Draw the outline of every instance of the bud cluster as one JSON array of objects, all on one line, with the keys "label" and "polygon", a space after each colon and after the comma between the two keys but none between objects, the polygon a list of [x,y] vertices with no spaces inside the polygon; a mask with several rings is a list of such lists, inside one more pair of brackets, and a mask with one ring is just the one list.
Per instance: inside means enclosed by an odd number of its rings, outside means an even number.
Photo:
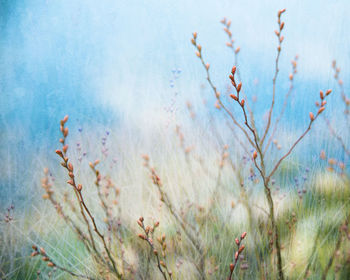
[{"label": "bud cluster", "polygon": [[[144,240],[148,243],[151,248],[153,253],[156,258],[158,266],[158,268],[162,274],[165,279],[172,279],[172,275],[173,275],[172,271],[168,269],[168,267],[166,263],[166,251],[167,247],[166,242],[165,243],[166,238],[165,234],[160,235],[162,236],[157,237],[157,240],[160,245],[161,249],[160,248],[161,253],[160,255],[158,251],[155,247],[154,241],[153,240],[153,236],[155,229],[159,226],[159,222],[158,221],[154,222],[153,226],[145,226],[144,223],[144,218],[140,217],[137,222],[140,228],[142,228],[143,232],[144,233],[139,234],[138,237],[143,240]],[[161,260],[160,256],[161,254],[162,258]]]},{"label": "bud cluster", "polygon": [[226,19],[227,18],[223,18],[220,22],[222,23],[224,27],[224,31],[227,35],[229,40],[230,41],[226,43],[226,46],[232,49],[236,55],[239,53],[240,49],[240,47],[235,48],[234,46],[234,42],[235,42],[232,36],[232,32],[230,31],[231,21]]},{"label": "bud cluster", "polygon": [[312,122],[325,110],[325,106],[327,102],[326,102],[325,98],[333,91],[329,89],[324,93],[321,89],[320,94],[320,101],[318,101],[315,103],[316,107],[318,107],[319,108],[317,112],[316,116],[311,112],[309,113],[310,121]]},{"label": "bud cluster", "polygon": [[244,234],[243,232],[239,238],[235,238],[235,243],[237,246],[237,250],[234,255],[234,263],[231,263],[229,266],[230,270],[230,274],[228,279],[230,280],[232,279],[232,275],[235,268],[238,262],[240,256],[244,250],[246,246],[241,244],[245,237],[246,237],[247,233],[245,231]]},{"label": "bud cluster", "polygon": [[35,245],[32,245],[33,252],[31,253],[31,257],[34,257],[40,255],[42,256],[42,260],[47,263],[47,266],[50,267],[56,267],[55,263],[49,258],[44,249],[43,247],[39,248]]}]

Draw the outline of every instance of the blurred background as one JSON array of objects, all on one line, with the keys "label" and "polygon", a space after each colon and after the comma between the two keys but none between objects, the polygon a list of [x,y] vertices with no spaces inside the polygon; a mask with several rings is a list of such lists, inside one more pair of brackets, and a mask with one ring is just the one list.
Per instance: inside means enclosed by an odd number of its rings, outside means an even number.
[{"label": "blurred background", "polygon": [[[215,98],[207,83],[205,71],[191,43],[192,32],[197,32],[204,60],[209,63],[211,76],[224,101],[234,114],[241,113],[228,97],[230,93],[228,76],[235,61],[232,50],[226,46],[227,37],[220,22],[225,17],[231,21],[231,30],[236,47],[240,47],[237,66],[242,78],[244,92],[253,111],[258,129],[265,126],[272,96],[272,86],[278,42],[274,30],[277,29],[277,11],[286,7],[273,122],[276,120],[290,85],[291,61],[298,55],[297,74],[294,76],[294,87],[274,143],[268,153],[267,168],[283,155],[305,129],[309,120],[309,112],[318,112],[314,101],[319,100],[319,90],[333,89],[324,114],[347,145],[350,141],[340,90],[333,76],[332,61],[336,59],[346,92],[350,85],[350,2],[348,0],[249,0],[162,1],[83,0],[0,0],[0,279],[36,279],[36,270],[43,269],[43,277],[52,271],[39,261],[28,257],[33,243],[43,246],[56,257],[59,263],[89,274],[94,272],[90,257],[57,214],[53,206],[42,198],[44,191],[40,186],[44,167],[61,202],[71,195],[66,184],[67,174],[61,169],[55,150],[61,147],[59,123],[65,115],[69,115],[69,159],[74,165],[75,178],[83,185],[88,204],[98,215],[98,223],[104,225],[94,183],[94,175],[89,168],[89,161],[102,160],[98,167],[121,191],[118,207],[124,211],[121,218],[130,228],[131,246],[139,231],[135,222],[141,215],[160,219],[163,230],[175,235],[175,230],[166,211],[160,211],[158,195],[143,164],[142,155],[148,153],[177,209],[191,205],[207,207],[217,199],[219,222],[233,228],[219,246],[214,246],[219,264],[226,265],[229,260],[232,233],[247,228],[247,214],[241,204],[240,184],[228,165],[220,175],[225,143],[231,162],[237,162],[252,203],[260,208],[254,208],[253,217],[264,218],[263,210],[267,209],[263,189],[249,159],[252,151],[242,151],[239,134],[234,136],[222,111],[215,109]],[[314,249],[316,230],[323,229],[317,261],[327,263],[336,234],[333,234],[344,219],[348,193],[337,172],[326,171],[327,161],[320,161],[320,150],[325,150],[324,159],[332,159],[337,164],[350,164],[336,139],[331,136],[322,115],[304,140],[283,164],[273,180],[277,216],[285,231],[287,241],[290,247],[285,257],[288,276],[301,275]],[[283,224],[288,211],[297,211],[299,221],[293,238],[287,239],[290,229]],[[136,246],[127,251],[128,259],[138,267],[143,259],[143,251]],[[208,219],[203,240],[210,247],[217,234]],[[56,271],[52,279],[68,279],[66,274]],[[247,279],[253,279],[254,269],[248,271]],[[184,264],[182,275],[191,275]],[[218,193],[212,191],[222,184]],[[305,204],[300,207],[303,196]]]}]

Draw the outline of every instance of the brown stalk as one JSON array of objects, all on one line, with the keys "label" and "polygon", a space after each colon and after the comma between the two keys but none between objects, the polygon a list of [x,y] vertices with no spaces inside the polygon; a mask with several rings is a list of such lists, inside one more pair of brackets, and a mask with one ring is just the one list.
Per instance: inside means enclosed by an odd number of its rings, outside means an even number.
[{"label": "brown stalk", "polygon": [[[244,99],[240,100],[239,95],[241,88],[242,84],[237,85],[235,81],[234,77],[236,70],[235,65],[232,70],[232,74],[230,78],[234,87],[236,91],[237,96],[231,95],[232,98],[238,103],[242,110],[244,117],[245,121],[245,125],[246,125],[253,135],[254,142],[256,147],[257,151],[254,152],[253,157],[254,163],[260,174],[264,184],[265,194],[268,202],[269,208],[269,216],[270,220],[275,236],[274,235],[275,244],[277,255],[277,262],[279,279],[282,280],[284,279],[282,264],[281,249],[279,238],[279,232],[276,224],[274,210],[274,205],[272,196],[271,191],[269,185],[269,179],[267,179],[265,169],[264,156],[261,149],[259,140],[258,139],[257,132],[249,125],[245,108],[245,104]],[[260,160],[260,167],[256,160],[259,153]]]},{"label": "brown stalk", "polygon": [[220,93],[218,92],[211,79],[209,71],[210,65],[205,63],[205,62],[202,55],[202,48],[199,44],[198,45],[196,40],[197,36],[197,33],[193,33],[192,43],[198,51],[196,53],[205,69],[207,76],[207,80],[209,84],[213,91],[218,103],[224,110],[228,115],[236,126],[243,132],[250,144],[254,147],[255,147],[254,143],[250,138],[247,131],[241,126],[233,115],[222,102],[220,97]]},{"label": "brown stalk", "polygon": [[274,124],[274,126],[272,132],[264,149],[264,154],[266,153],[269,148],[270,145],[277,130],[279,122],[280,122],[284,114],[288,104],[288,99],[292,92],[294,88],[294,78],[297,72],[296,66],[297,68],[297,62],[298,56],[295,56],[295,60],[293,61],[292,62],[293,67],[293,71],[289,78],[290,80],[290,86],[288,91],[285,96],[282,109],[279,115]]},{"label": "brown stalk", "polygon": [[269,110],[268,119],[267,125],[264,133],[262,139],[261,137],[260,145],[262,146],[267,135],[269,131],[271,123],[272,114],[275,102],[276,86],[276,81],[278,76],[279,70],[279,60],[281,52],[281,45],[283,41],[284,37],[280,35],[282,31],[284,26],[284,22],[281,22],[281,16],[285,11],[285,9],[278,11],[278,20],[277,22],[279,27],[279,31],[275,31],[276,37],[277,35],[279,46],[278,44],[277,50],[277,54],[275,62],[275,73],[273,79],[273,91],[272,102]]},{"label": "brown stalk", "polygon": [[[253,155],[253,158],[255,166],[258,170],[263,180],[265,192],[269,207],[269,215],[274,234],[275,245],[277,254],[278,277],[282,280],[284,279],[283,269],[282,265],[281,248],[279,238],[279,233],[275,219],[273,199],[269,185],[269,181],[285,158],[293,151],[296,146],[305,136],[310,130],[312,124],[323,111],[325,109],[324,105],[327,103],[324,100],[325,96],[323,92],[320,92],[320,96],[322,104],[315,117],[311,112],[310,115],[310,124],[306,130],[296,141],[284,156],[281,157],[274,167],[269,175],[266,174],[264,159],[264,154],[262,151],[262,145],[270,127],[272,113],[275,100],[275,95],[276,81],[278,73],[278,64],[281,48],[279,44],[276,64],[275,75],[273,81],[273,100],[270,109],[268,124],[263,137],[260,141],[256,130],[249,124],[245,107],[245,100],[239,97],[242,87],[242,83],[237,84],[235,80],[236,66],[232,67],[232,75],[229,76],[236,91],[236,95],[232,94],[230,96],[238,103],[242,110],[244,117],[244,124],[252,134],[253,138],[250,138],[246,130],[242,129],[249,141],[256,150]],[[192,43],[197,49],[197,54],[206,70],[207,74],[207,78],[216,96],[219,103],[231,117],[232,113],[225,108],[220,100],[220,96],[215,87],[212,83],[209,74],[209,65],[204,62],[201,52],[202,48],[196,43],[197,34],[193,33]],[[284,23],[280,21],[281,14],[286,10],[283,9],[278,12],[278,17],[279,31],[275,31],[281,45],[283,38],[280,34],[284,26]],[[258,154],[260,159],[260,166],[257,161]],[[331,90],[327,90],[326,96],[330,94]],[[233,116],[231,118],[236,122],[237,122]]]},{"label": "brown stalk", "polygon": [[[61,122],[61,131],[64,137],[62,141],[61,140],[63,146],[62,151],[57,149],[56,153],[61,157],[63,161],[61,165],[68,171],[68,174],[71,179],[68,182],[73,188],[78,200],[79,204],[81,207],[81,212],[88,227],[91,239],[93,239],[91,232],[89,223],[87,220],[85,213],[87,214],[91,221],[93,226],[94,230],[101,240],[103,244],[105,250],[112,265],[112,269],[118,278],[122,278],[122,276],[118,270],[115,262],[108,247],[105,239],[103,234],[99,230],[96,224],[95,219],[92,215],[85,202],[82,193],[82,188],[81,184],[77,185],[75,181],[75,177],[73,171],[73,164],[69,163],[69,159],[66,154],[68,147],[65,143],[66,138],[68,134],[68,128],[65,128],[64,126],[68,119],[67,115]],[[94,244],[93,247],[96,253],[98,252]]]},{"label": "brown stalk", "polygon": [[201,275],[201,279],[205,279],[205,259],[206,253],[204,250],[202,245],[199,240],[198,236],[198,232],[192,233],[189,228],[193,229],[193,226],[186,221],[178,214],[173,205],[166,192],[164,192],[160,178],[156,173],[154,169],[149,166],[149,157],[147,155],[143,156],[145,162],[145,167],[150,171],[152,179],[154,185],[156,185],[159,193],[161,201],[164,203],[169,211],[175,219],[180,225],[183,231],[193,247],[195,248],[200,258],[199,266],[196,266],[198,271]]},{"label": "brown stalk", "polygon": [[[230,31],[231,21],[224,18],[221,22],[224,26],[224,30],[227,35],[229,40],[226,44],[227,47],[230,48],[234,55],[234,65],[238,66],[238,56],[240,51],[240,47],[235,48],[234,44],[235,40],[233,39],[231,29]],[[251,120],[251,124],[254,129],[256,129],[255,125],[254,114],[252,110],[249,105],[248,103],[246,106]],[[240,68],[239,70],[238,68],[236,73],[239,80],[239,81],[243,81],[242,80],[240,73]],[[242,91],[242,95],[243,94],[245,99],[247,99],[246,95],[245,95],[243,89]]]},{"label": "brown stalk", "polygon": [[69,216],[65,214],[63,210],[61,205],[59,203],[54,197],[54,193],[51,189],[51,185],[49,181],[48,174],[48,169],[45,169],[44,172],[45,177],[43,178],[42,185],[46,192],[46,195],[43,196],[44,199],[48,199],[52,204],[56,210],[57,214],[61,217],[62,217],[65,222],[70,226],[72,227],[82,241],[88,251],[90,252],[91,241],[85,236],[83,232],[73,221]]},{"label": "brown stalk", "polygon": [[235,253],[234,258],[234,263],[231,263],[229,267],[230,267],[230,271],[229,275],[228,280],[232,280],[233,278],[233,273],[237,265],[239,258],[239,257],[243,251],[244,251],[245,247],[244,245],[241,245],[241,243],[245,237],[246,236],[246,232],[245,232],[240,236],[239,240],[238,238],[235,239],[235,243],[236,243],[238,249]]},{"label": "brown stalk", "polygon": [[31,255],[32,257],[41,256],[43,261],[46,262],[48,267],[56,268],[69,274],[74,277],[87,279],[91,280],[95,280],[96,279],[89,276],[75,273],[68,269],[64,267],[59,265],[55,262],[54,262],[52,258],[47,255],[46,251],[42,248],[39,249],[36,245],[35,245],[32,246],[33,251]]},{"label": "brown stalk", "polygon": [[[157,266],[162,275],[164,279],[165,280],[169,279],[168,278],[167,275],[163,269],[164,267],[165,263],[160,260],[158,251],[155,249],[153,241],[153,234],[156,227],[158,227],[159,223],[157,223],[152,227],[147,227],[147,229],[144,225],[144,218],[142,217],[140,217],[138,221],[138,225],[143,229],[144,233],[145,234],[139,234],[139,236],[141,239],[146,241],[149,245],[152,253],[155,255],[157,263]],[[165,268],[167,271],[170,278],[171,279],[172,278],[171,273],[169,275],[169,272],[166,267]],[[152,238],[151,239],[150,234],[152,234]]]}]

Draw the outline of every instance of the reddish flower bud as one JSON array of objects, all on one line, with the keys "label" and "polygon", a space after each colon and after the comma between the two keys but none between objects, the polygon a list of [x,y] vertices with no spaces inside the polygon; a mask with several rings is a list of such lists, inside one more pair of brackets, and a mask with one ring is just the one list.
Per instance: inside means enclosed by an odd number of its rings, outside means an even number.
[{"label": "reddish flower bud", "polygon": [[321,107],[318,111],[318,114],[321,114],[325,109],[325,107]]},{"label": "reddish flower bud", "polygon": [[230,94],[230,97],[236,101],[238,101],[238,97],[233,94]]},{"label": "reddish flower bud", "polygon": [[309,114],[311,122],[312,121],[314,120],[314,115],[311,111]]},{"label": "reddish flower bud", "polygon": [[234,75],[236,71],[236,66],[233,66],[232,70],[231,71],[232,75]]},{"label": "reddish flower bud", "polygon": [[324,97],[324,94],[322,90],[320,92],[320,97],[323,101]]},{"label": "reddish flower bud", "polygon": [[238,253],[240,254],[245,248],[245,245],[242,245],[239,249]]},{"label": "reddish flower bud", "polygon": [[240,91],[242,86],[242,82],[240,82],[237,87],[236,89],[239,94]]},{"label": "reddish flower bud", "polygon": [[139,234],[138,237],[144,240],[146,240],[147,239],[145,235],[141,234]]},{"label": "reddish flower bud", "polygon": [[280,30],[283,30],[284,26],[285,23],[283,21],[280,25]]}]

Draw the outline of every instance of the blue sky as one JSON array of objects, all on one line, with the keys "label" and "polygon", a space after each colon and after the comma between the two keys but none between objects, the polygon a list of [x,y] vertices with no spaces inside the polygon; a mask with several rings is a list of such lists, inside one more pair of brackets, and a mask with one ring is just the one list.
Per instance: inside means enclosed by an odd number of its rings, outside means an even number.
[{"label": "blue sky", "polygon": [[[318,90],[334,87],[331,68],[332,59],[337,59],[344,78],[350,75],[350,30],[350,2],[346,0],[322,1],[246,1],[188,1],[184,0],[170,1],[94,1],[90,0],[78,1],[66,0],[8,1],[0,0],[0,85],[1,103],[0,124],[5,136],[2,140],[1,155],[8,155],[21,148],[28,154],[28,145],[34,148],[38,140],[48,141],[57,137],[57,122],[66,114],[70,114],[77,125],[98,120],[104,124],[118,123],[119,119],[130,120],[164,118],[164,109],[177,92],[177,105],[182,106],[187,99],[196,102],[204,96],[199,88],[205,81],[204,72],[190,43],[191,33],[196,30],[199,34],[198,40],[203,47],[203,54],[210,64],[214,81],[223,92],[228,81],[227,75],[233,65],[233,56],[225,46],[226,38],[219,21],[225,16],[232,20],[232,31],[237,44],[241,47],[240,64],[245,89],[258,95],[262,115],[270,96],[277,42],[275,35],[277,10],[286,8],[283,52],[281,58],[281,69],[278,90],[283,93],[288,86],[288,75],[291,69],[290,61],[297,53],[300,57],[297,89],[299,110],[307,110],[303,117],[307,117],[308,107],[318,95]],[[169,87],[173,68],[182,69],[175,88]],[[253,81],[259,78],[259,87],[254,87]],[[292,116],[299,119],[299,112]],[[346,88],[350,84],[345,78]],[[204,94],[211,94],[208,89]]]}]

